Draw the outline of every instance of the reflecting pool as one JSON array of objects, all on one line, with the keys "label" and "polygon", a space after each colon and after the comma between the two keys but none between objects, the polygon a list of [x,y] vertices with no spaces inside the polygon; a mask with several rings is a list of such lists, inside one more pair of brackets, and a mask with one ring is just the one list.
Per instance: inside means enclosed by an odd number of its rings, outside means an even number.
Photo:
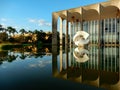
[{"label": "reflecting pool", "polygon": [[120,56],[119,54],[120,48],[116,46],[96,46],[91,45],[91,46],[80,47],[70,46],[69,49],[67,45],[64,50],[62,46],[60,46],[59,54],[58,56],[54,55],[55,53],[54,51],[53,54],[53,76],[57,78],[62,78],[62,79],[78,83],[84,85],[88,85],[96,87],[91,89],[100,90],[120,90],[120,61],[119,61]]},{"label": "reflecting pool", "polygon": [[49,89],[47,90],[54,89],[60,89],[64,90],[68,89],[73,90],[90,90],[88,89],[97,90],[120,90],[120,78],[119,80],[120,75],[120,73],[119,75],[120,69],[119,54],[120,48],[115,46],[100,46],[102,47],[94,46],[86,46],[85,48],[81,48],[74,46],[64,46],[66,47],[60,46],[45,46],[41,47],[31,46],[25,46],[27,47],[19,48],[15,48],[8,50],[0,50],[0,90],[34,90]]}]

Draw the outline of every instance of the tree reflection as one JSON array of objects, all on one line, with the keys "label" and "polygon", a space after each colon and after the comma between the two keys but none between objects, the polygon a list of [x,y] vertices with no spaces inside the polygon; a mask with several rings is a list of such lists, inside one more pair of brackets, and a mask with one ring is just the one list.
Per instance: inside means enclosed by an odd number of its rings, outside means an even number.
[{"label": "tree reflection", "polygon": [[3,62],[7,61],[8,62],[12,62],[16,60],[17,59],[25,60],[27,58],[42,58],[46,55],[52,55],[51,46],[45,46],[45,45],[41,47],[42,46],[28,45],[30,46],[19,47],[15,47],[10,50],[4,50],[0,51],[0,65],[4,63]]},{"label": "tree reflection", "polygon": [[27,56],[28,55],[24,55],[23,52],[20,56],[20,57],[23,61]]},{"label": "tree reflection", "polygon": [[19,56],[12,55],[8,55],[8,62],[13,62],[11,61],[17,60],[15,59]]}]

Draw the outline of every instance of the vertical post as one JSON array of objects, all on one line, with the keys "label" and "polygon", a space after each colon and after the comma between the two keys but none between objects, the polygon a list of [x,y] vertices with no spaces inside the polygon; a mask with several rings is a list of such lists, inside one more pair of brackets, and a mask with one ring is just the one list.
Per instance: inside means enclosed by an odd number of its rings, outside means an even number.
[{"label": "vertical post", "polygon": [[77,19],[76,21],[77,31],[79,31],[79,27],[78,29],[79,25],[79,20]]},{"label": "vertical post", "polygon": [[81,13],[82,11],[81,18],[81,29],[83,32],[83,21],[84,23],[83,16],[83,8],[81,8]]},{"label": "vertical post", "polygon": [[61,42],[63,42],[62,38],[63,39],[62,35],[63,29],[62,31],[63,27],[63,22],[62,24],[63,21],[61,17],[60,18],[60,45],[64,44]]},{"label": "vertical post", "polygon": [[68,19],[66,19],[66,46],[68,43]]},{"label": "vertical post", "polygon": [[111,18],[111,47],[113,43],[113,18]]},{"label": "vertical post", "polygon": [[62,45],[60,45],[60,73],[62,70],[63,64],[62,66],[63,60],[63,54]]},{"label": "vertical post", "polygon": [[55,12],[54,14],[53,12],[52,17],[52,45],[57,45],[57,21],[58,17]]},{"label": "vertical post", "polygon": [[[52,73],[55,78],[58,74],[58,69],[57,66],[58,68],[57,61],[57,45],[52,45]],[[54,48],[54,49],[53,50],[53,48]]]},{"label": "vertical post", "polygon": [[101,31],[102,33],[101,29],[102,31],[101,26],[102,26],[101,23],[101,5],[99,3],[99,14],[98,27],[98,44],[100,47],[101,43],[101,39],[104,40],[102,39],[103,37],[104,36],[101,37]]},{"label": "vertical post", "polygon": [[[101,46],[101,41],[102,37],[100,36],[102,35],[101,31],[102,33],[101,29],[102,31],[101,26],[102,26],[101,23],[102,25],[101,20],[101,14],[102,8],[101,10],[101,5],[99,3],[99,11],[98,9],[99,13],[99,15],[98,19],[99,17],[98,22],[98,30],[97,28],[98,32],[97,31],[98,35],[98,63],[97,61],[98,65],[99,77],[99,81],[100,79],[100,75],[101,71],[100,73],[101,69],[101,66],[100,68],[101,60],[103,59],[101,59],[103,56],[103,54],[102,55],[101,53],[101,49],[100,51],[101,47],[100,44]],[[99,82],[99,87],[100,85],[100,80]],[[103,48],[102,50],[102,54],[103,52]],[[101,57],[101,56],[102,56],[102,57]]]},{"label": "vertical post", "polygon": [[71,67],[72,57],[71,59],[72,55],[72,45],[70,45],[70,49],[69,60],[69,67]]},{"label": "vertical post", "polygon": [[53,12],[52,17],[52,68],[53,76],[56,76],[58,74],[57,63],[57,18],[58,18],[55,12],[54,14]]},{"label": "vertical post", "polygon": [[69,25],[71,25],[69,27],[71,28],[69,29],[70,35],[70,40],[69,38],[70,42],[70,46],[71,48],[72,40],[72,33],[71,29],[72,31],[71,24],[72,26],[71,21]]},{"label": "vertical post", "polygon": [[117,20],[119,20],[118,23],[119,23],[118,27],[118,31],[119,43],[120,46],[120,18]]},{"label": "vertical post", "polygon": [[66,67],[68,68],[68,11],[66,11],[66,18],[67,16],[66,21],[66,41],[65,44],[66,42],[65,46],[66,56],[66,65],[67,63]]},{"label": "vertical post", "polygon": [[115,47],[117,43],[117,18],[115,18]]}]

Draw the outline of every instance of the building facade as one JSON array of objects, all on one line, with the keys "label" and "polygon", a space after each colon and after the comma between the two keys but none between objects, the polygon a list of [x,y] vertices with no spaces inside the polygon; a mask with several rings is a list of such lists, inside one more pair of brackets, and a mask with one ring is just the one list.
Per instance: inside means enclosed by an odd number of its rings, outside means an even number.
[{"label": "building facade", "polygon": [[52,44],[55,45],[58,43],[57,38],[57,32],[60,32],[60,44],[63,44],[63,32],[65,36],[65,44],[72,44],[73,40],[73,36],[74,36],[76,32],[82,30],[88,32],[90,35],[89,40],[90,38],[90,44],[107,45],[105,44],[112,45],[120,45],[120,0],[111,0],[109,1],[96,4],[88,5],[89,6],[84,6],[76,8],[68,9],[69,10],[64,10],[52,13],[52,31],[53,33]]}]

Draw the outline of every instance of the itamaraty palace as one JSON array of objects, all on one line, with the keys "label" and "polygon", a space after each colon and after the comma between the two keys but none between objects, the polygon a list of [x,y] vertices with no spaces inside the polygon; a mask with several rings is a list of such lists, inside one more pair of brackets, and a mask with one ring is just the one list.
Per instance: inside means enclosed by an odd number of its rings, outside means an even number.
[{"label": "itamaraty palace", "polygon": [[[120,0],[111,0],[109,1],[80,7],[56,12],[53,12],[52,17],[52,30],[53,34],[52,43],[52,69],[53,73],[52,73],[54,77],[60,78],[68,80],[71,80],[79,83],[92,85],[101,88],[105,88],[108,90],[120,90],[120,46],[119,48],[120,42]],[[89,49],[89,54],[87,54],[89,59],[89,60],[83,63],[79,62],[78,63],[75,57],[74,58],[74,53],[76,48],[73,44],[72,46],[73,40],[73,38],[77,31],[84,31],[90,34],[89,38],[90,42],[89,42],[91,45]],[[57,34],[58,30],[60,33],[60,51],[57,50]],[[65,44],[65,50],[63,50],[63,45],[61,44]],[[63,42],[63,37],[65,37],[65,42]],[[81,62],[83,58],[80,57]],[[79,54],[80,49],[77,53]]]},{"label": "itamaraty palace", "polygon": [[57,31],[61,32],[60,33],[60,44],[63,44],[63,38],[62,40],[63,35],[63,31],[65,34],[65,42],[66,44],[69,43],[71,44],[73,40],[73,36],[74,36],[76,32],[82,30],[88,32],[90,35],[89,40],[90,38],[90,44],[94,44],[103,45],[107,44],[112,45],[119,45],[120,43],[120,0],[110,0],[110,1],[94,4],[86,6],[83,6],[66,10],[59,11],[57,12],[53,12],[52,15],[52,29],[53,35],[52,44],[55,45],[57,44]]}]

